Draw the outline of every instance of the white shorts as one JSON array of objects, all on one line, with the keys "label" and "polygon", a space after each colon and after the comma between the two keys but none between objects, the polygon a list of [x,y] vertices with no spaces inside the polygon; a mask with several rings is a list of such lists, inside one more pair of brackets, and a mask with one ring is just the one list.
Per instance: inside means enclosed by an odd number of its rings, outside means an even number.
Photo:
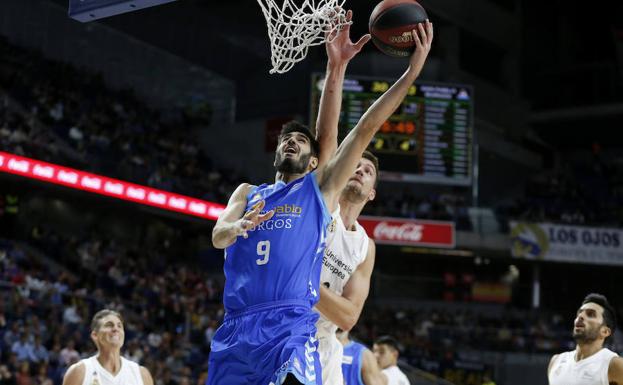
[{"label": "white shorts", "polygon": [[343,346],[339,341],[334,333],[330,335],[317,335],[318,341],[318,351],[322,368],[322,381],[323,385],[344,385],[344,382],[342,370]]}]

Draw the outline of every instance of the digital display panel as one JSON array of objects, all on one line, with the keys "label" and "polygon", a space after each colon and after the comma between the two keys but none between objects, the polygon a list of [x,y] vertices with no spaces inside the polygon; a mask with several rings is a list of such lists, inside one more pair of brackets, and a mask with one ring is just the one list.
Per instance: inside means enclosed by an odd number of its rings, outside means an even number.
[{"label": "digital display panel", "polygon": [[[471,86],[416,82],[410,89],[407,96],[396,111],[383,125],[371,143],[369,149],[379,158],[382,180],[460,185],[470,185],[472,180],[473,105],[473,92]],[[340,141],[352,130],[365,112],[392,84],[389,80],[360,77],[350,77],[345,80],[339,127],[339,135]],[[324,74],[314,74],[312,78],[311,113],[310,123],[315,126],[324,79]]]}]

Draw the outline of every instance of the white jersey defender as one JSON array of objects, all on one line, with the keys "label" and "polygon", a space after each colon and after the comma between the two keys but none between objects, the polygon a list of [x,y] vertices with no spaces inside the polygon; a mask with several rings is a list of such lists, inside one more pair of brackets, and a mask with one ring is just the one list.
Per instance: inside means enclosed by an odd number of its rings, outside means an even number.
[{"label": "white jersey defender", "polygon": [[137,363],[121,357],[121,370],[115,375],[104,369],[97,359],[97,355],[81,360],[85,367],[85,375],[82,385],[144,385],[139,366]]},{"label": "white jersey defender", "polygon": [[405,374],[396,366],[392,366],[387,368],[382,371],[388,378],[388,385],[410,385],[410,382]]},{"label": "white jersey defender", "polygon": [[575,360],[576,351],[568,351],[559,355],[552,364],[548,377],[550,385],[609,385],[608,373],[611,360],[619,355],[608,349],[604,348],[598,352],[587,358],[579,361]]},{"label": "white jersey defender", "polygon": [[[363,227],[356,222],[354,231],[347,230],[341,218],[339,208],[332,214],[332,220],[327,232],[327,238],[320,283],[340,296],[350,277],[360,264],[364,262],[369,249],[369,239]],[[338,385],[343,384],[342,365],[343,347],[336,336],[337,326],[321,314],[317,324],[317,337],[319,344],[319,352],[322,368],[323,385]]]}]

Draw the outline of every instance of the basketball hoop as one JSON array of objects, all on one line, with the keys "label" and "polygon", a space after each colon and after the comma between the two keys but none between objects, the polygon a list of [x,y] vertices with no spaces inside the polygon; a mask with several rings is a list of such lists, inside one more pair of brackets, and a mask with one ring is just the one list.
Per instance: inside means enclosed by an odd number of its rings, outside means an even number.
[{"label": "basketball hoop", "polygon": [[[350,23],[346,21],[346,12],[342,7],[344,0],[257,0],[261,7],[267,23],[269,37],[271,45],[271,60],[273,68],[269,70],[271,74],[288,72],[295,64],[306,57],[309,47],[325,43],[327,36],[335,36],[333,32],[338,31],[344,26]],[[302,4],[297,6],[297,2]]]}]

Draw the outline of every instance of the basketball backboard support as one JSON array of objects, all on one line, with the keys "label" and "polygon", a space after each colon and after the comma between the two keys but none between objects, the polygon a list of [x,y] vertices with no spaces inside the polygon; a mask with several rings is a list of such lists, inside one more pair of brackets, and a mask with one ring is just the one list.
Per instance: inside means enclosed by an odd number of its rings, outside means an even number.
[{"label": "basketball backboard support", "polygon": [[87,22],[115,15],[134,11],[166,3],[172,2],[177,0],[69,0],[69,16],[72,18],[81,22]]}]

